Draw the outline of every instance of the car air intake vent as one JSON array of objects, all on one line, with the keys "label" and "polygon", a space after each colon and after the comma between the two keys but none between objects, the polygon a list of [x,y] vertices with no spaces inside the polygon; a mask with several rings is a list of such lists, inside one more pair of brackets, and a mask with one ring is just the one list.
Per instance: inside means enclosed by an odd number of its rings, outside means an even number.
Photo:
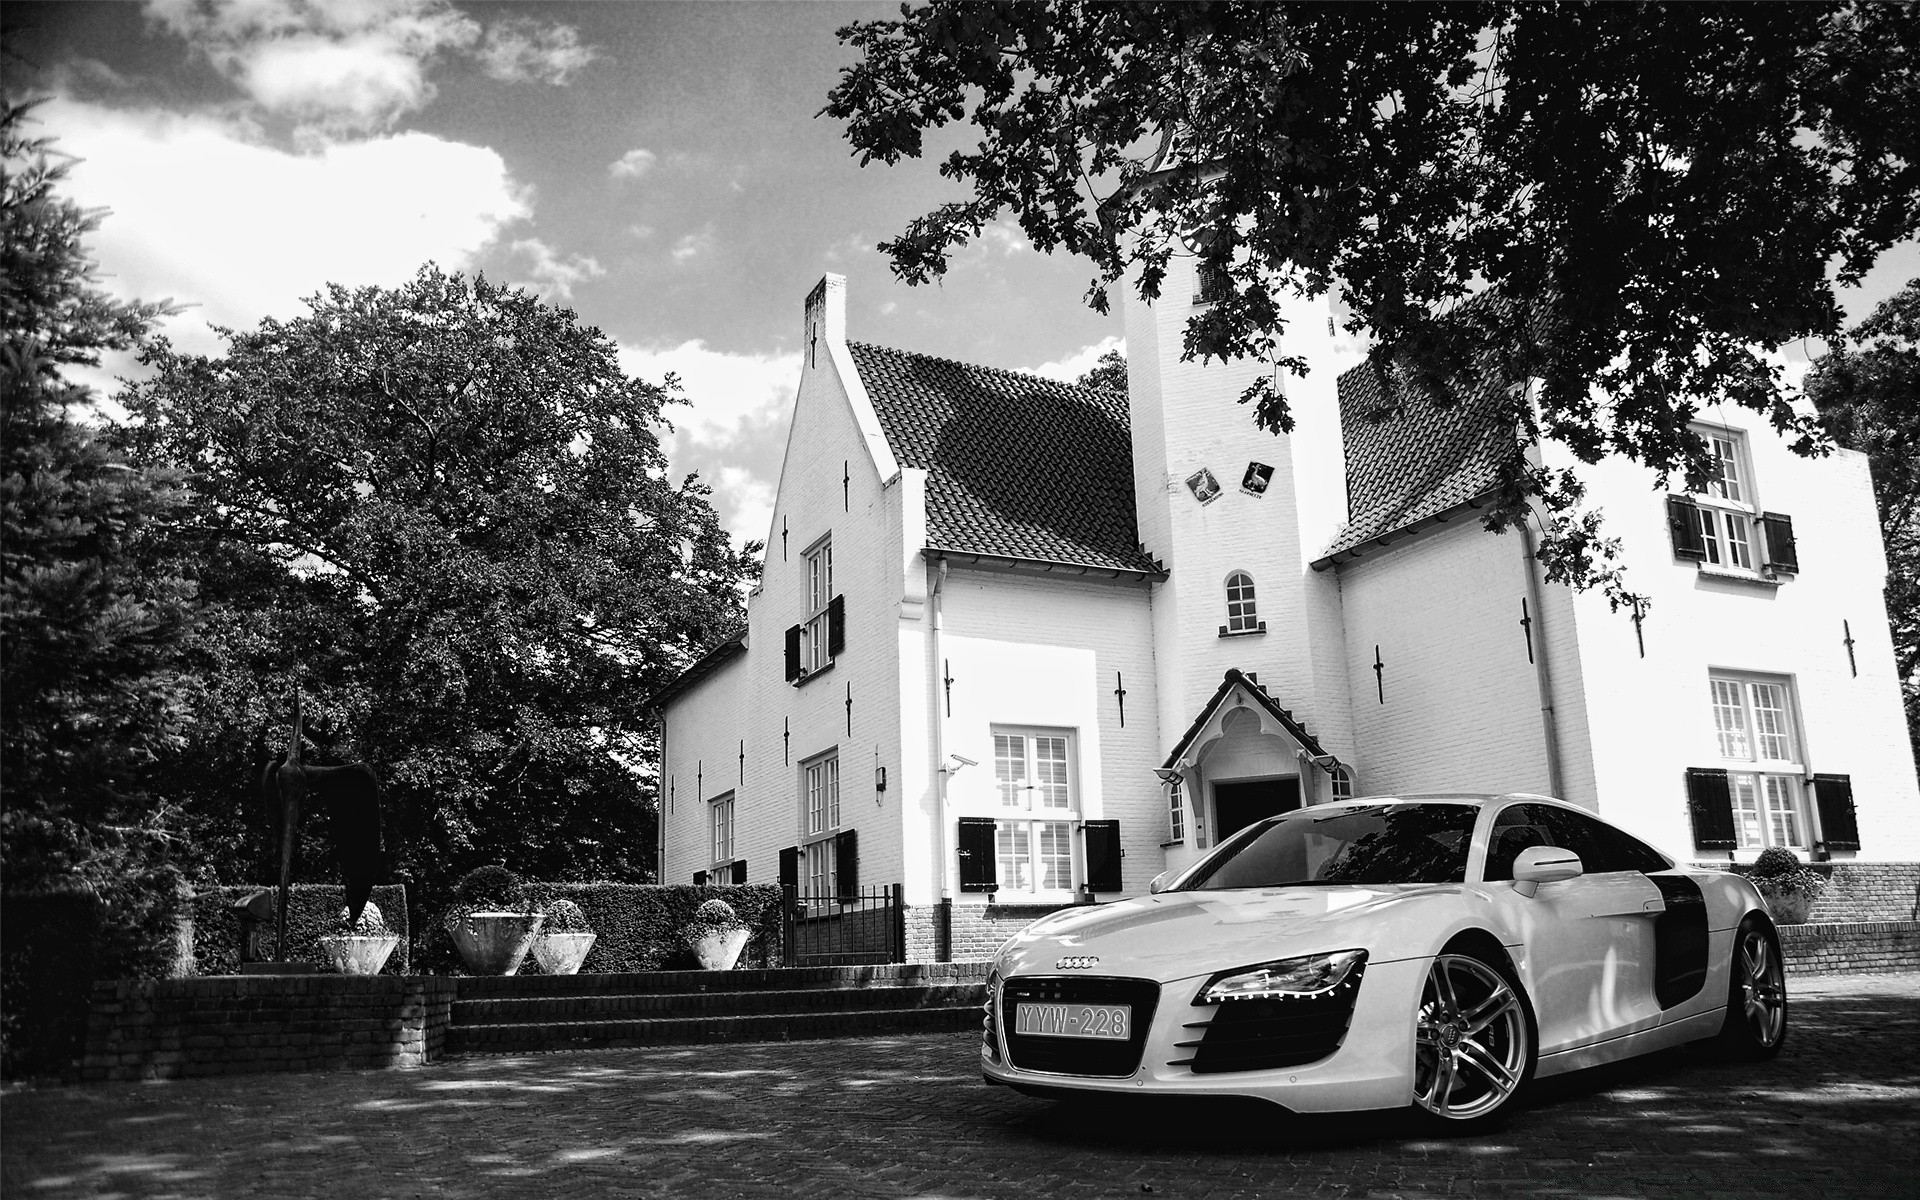
[{"label": "car air intake vent", "polygon": [[1211,1022],[1207,1023],[1191,1060],[1184,1060],[1193,1072],[1202,1074],[1282,1068],[1316,1062],[1331,1055],[1341,1045],[1350,1022],[1364,968],[1358,966],[1336,989],[1322,996],[1275,999],[1230,1000],[1219,1004]]},{"label": "car air intake vent", "polygon": [[[1071,1075],[1118,1077],[1130,1076],[1138,1067],[1159,996],[1159,985],[1148,980],[1105,977],[1044,977],[1014,977],[1003,984],[1001,1015],[1011,1065],[1021,1069]],[[1126,1038],[1122,1039],[1022,1034],[1021,1007],[1027,1005],[1126,1006]]]}]

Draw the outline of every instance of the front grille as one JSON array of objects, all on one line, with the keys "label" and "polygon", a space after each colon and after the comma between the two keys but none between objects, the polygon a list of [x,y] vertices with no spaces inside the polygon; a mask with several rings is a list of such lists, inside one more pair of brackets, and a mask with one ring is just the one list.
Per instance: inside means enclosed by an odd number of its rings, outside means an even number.
[{"label": "front grille", "polygon": [[[1138,1067],[1159,996],[1159,985],[1148,980],[1107,977],[1023,977],[1005,981],[1001,1014],[1010,1062],[1020,1069],[1072,1075],[1118,1077],[1130,1076]],[[1131,1007],[1129,1039],[1118,1041],[1023,1035],[1014,1032],[1018,1027],[1018,1006],[1025,1002],[1081,1004],[1125,1004]]]},{"label": "front grille", "polygon": [[1341,1046],[1352,1016],[1364,968],[1357,966],[1337,988],[1322,996],[1220,1001],[1211,1022],[1188,1025],[1205,1030],[1197,1042],[1181,1042],[1195,1048],[1192,1059],[1174,1061],[1188,1064],[1194,1073],[1218,1073],[1282,1068],[1316,1062],[1333,1054]]}]

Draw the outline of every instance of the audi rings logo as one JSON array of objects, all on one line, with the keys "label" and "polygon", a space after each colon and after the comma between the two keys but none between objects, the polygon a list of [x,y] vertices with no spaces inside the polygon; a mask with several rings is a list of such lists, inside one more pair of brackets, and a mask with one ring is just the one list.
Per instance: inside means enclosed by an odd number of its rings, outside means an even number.
[{"label": "audi rings logo", "polygon": [[1090,969],[1098,964],[1099,960],[1098,956],[1070,956],[1059,959],[1056,963],[1056,970],[1071,970]]}]

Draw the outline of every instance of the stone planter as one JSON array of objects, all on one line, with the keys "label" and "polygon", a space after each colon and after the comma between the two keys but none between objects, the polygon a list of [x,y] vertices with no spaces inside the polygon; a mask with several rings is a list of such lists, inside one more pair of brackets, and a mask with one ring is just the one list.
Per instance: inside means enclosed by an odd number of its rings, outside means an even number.
[{"label": "stone planter", "polygon": [[533,941],[533,953],[542,970],[548,974],[567,975],[578,973],[585,957],[597,940],[597,935],[591,932],[545,933]]},{"label": "stone planter", "polygon": [[400,942],[397,935],[368,936],[352,935],[320,937],[320,944],[337,972],[347,975],[377,975]]},{"label": "stone planter", "polygon": [[1776,923],[1782,925],[1796,925],[1806,923],[1814,898],[1806,892],[1784,893],[1761,888],[1761,892]]},{"label": "stone planter", "polygon": [[450,928],[451,935],[467,969],[475,975],[504,976],[516,975],[543,923],[543,914],[519,912],[474,912],[454,921]]},{"label": "stone planter", "polygon": [[732,970],[749,936],[749,930],[743,927],[727,929],[714,929],[691,939],[692,949],[702,968],[709,970]]}]

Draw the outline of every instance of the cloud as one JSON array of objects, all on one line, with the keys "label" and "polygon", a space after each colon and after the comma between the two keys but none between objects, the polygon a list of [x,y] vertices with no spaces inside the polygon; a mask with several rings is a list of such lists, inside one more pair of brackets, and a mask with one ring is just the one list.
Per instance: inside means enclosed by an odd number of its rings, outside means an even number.
[{"label": "cloud", "polygon": [[635,148],[627,152],[619,159],[609,165],[608,169],[609,175],[615,178],[639,178],[650,170],[657,161],[657,154],[644,148]]},{"label": "cloud", "polygon": [[494,151],[415,132],[328,145],[310,153],[292,153],[263,144],[246,128],[221,118],[118,110],[60,97],[38,111],[61,150],[79,156],[66,191],[82,205],[111,210],[91,242],[110,290],[122,296],[173,300],[197,306],[170,320],[165,331],[183,348],[207,353],[221,347],[204,327],[207,322],[249,328],[266,315],[295,315],[299,299],[334,281],[347,286],[402,283],[429,259],[449,269],[466,269],[509,226],[532,216],[529,197]]},{"label": "cloud", "polygon": [[998,247],[1003,256],[1009,256],[1032,249],[1031,243],[1017,224],[1009,220],[1002,220],[986,226],[982,232],[982,242]]},{"label": "cloud", "polygon": [[1126,350],[1125,338],[1109,336],[1062,359],[1045,363],[1029,369],[1032,373],[1048,378],[1070,383],[1074,382],[1096,365],[1101,357],[1112,350],[1118,349],[1124,357]]},{"label": "cloud", "polygon": [[698,255],[711,251],[715,242],[713,230],[710,226],[698,232],[686,234],[676,241],[670,253],[675,263],[683,263]]},{"label": "cloud", "polygon": [[469,55],[492,77],[509,81],[536,80],[562,86],[597,55],[568,25],[545,25],[526,17],[506,18],[486,28],[444,0],[247,0],[243,3],[207,3],[203,0],[147,0],[151,22],[183,39],[262,110],[335,132],[385,128],[402,114],[422,108],[436,94],[427,72],[436,59],[452,54]]},{"label": "cloud", "polygon": [[605,270],[593,257],[579,254],[561,256],[538,237],[513,241],[510,250],[531,260],[528,286],[548,300],[571,300],[573,284],[607,274]]},{"label": "cloud", "polygon": [[509,82],[542,81],[559,87],[568,84],[573,76],[599,55],[594,48],[581,45],[576,30],[566,25],[542,26],[532,18],[516,17],[496,22],[488,31],[477,56],[489,75]]},{"label": "cloud", "polygon": [[658,384],[670,373],[678,377],[686,403],[669,407],[666,415],[676,428],[661,439],[676,477],[696,471],[713,489],[712,504],[737,542],[766,538],[785,442],[786,424],[801,371],[800,354],[732,354],[711,349],[694,339],[671,347],[646,348],[622,345],[619,352],[622,368],[633,377]]}]

